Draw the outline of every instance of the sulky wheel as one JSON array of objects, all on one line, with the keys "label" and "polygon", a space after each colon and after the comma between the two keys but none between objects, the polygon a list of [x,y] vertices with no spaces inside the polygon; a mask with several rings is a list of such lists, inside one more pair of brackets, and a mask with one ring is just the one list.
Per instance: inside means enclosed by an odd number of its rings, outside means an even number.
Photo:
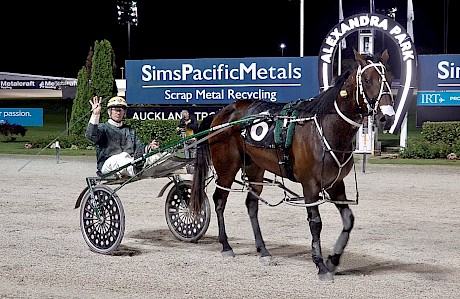
[{"label": "sulky wheel", "polygon": [[103,254],[110,254],[117,248],[123,238],[125,226],[125,216],[122,204],[118,196],[109,187],[102,185],[93,187],[94,195],[94,201],[91,197],[90,191],[86,192],[82,200],[80,214],[80,227],[85,241],[92,251]]},{"label": "sulky wheel", "polygon": [[190,198],[192,181],[187,180],[183,180],[176,183],[170,190],[167,197],[165,205],[165,214],[168,226],[175,237],[182,241],[191,242],[196,242],[205,234],[209,226],[210,220],[210,207],[209,202],[206,198],[199,216],[195,217],[190,210],[188,205]]}]

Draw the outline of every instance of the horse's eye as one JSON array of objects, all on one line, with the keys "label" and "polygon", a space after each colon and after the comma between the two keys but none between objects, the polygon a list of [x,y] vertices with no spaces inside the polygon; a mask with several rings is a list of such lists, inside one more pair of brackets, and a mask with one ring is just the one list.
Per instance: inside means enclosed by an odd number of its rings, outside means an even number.
[{"label": "horse's eye", "polygon": [[368,84],[370,84],[370,78],[368,77],[365,78],[365,83]]}]

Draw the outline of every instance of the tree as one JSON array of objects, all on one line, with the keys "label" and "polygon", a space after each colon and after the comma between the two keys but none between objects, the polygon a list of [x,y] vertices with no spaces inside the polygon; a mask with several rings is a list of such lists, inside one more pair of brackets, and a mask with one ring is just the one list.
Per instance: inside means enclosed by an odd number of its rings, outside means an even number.
[{"label": "tree", "polygon": [[91,83],[92,90],[94,94],[103,98],[103,105],[101,113],[101,123],[108,119],[106,104],[109,99],[117,94],[117,89],[115,79],[115,73],[116,69],[114,52],[110,42],[106,40],[96,41],[94,47],[94,54],[92,58]]},{"label": "tree", "polygon": [[[82,67],[78,73],[77,80],[77,89],[76,96],[73,103],[69,130],[71,134],[80,135],[84,135],[89,117],[88,113],[90,108],[89,99],[90,101],[92,93],[88,73],[86,67]],[[88,119],[85,117],[88,116]]]},{"label": "tree", "polygon": [[70,125],[70,133],[81,136],[85,134],[87,124],[90,117],[90,110],[89,100],[95,95],[99,96],[103,98],[103,105],[101,115],[101,123],[107,120],[107,110],[105,105],[109,98],[117,94],[117,89],[115,81],[115,73],[116,69],[114,52],[109,41],[104,40],[95,42],[94,47],[90,47],[85,64],[78,73],[77,80],[77,88],[76,97],[73,104]]}]

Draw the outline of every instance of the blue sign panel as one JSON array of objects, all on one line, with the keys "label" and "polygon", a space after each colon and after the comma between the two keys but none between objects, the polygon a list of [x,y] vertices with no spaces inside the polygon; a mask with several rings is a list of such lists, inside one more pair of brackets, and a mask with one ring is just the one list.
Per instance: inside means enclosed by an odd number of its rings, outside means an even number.
[{"label": "blue sign panel", "polygon": [[417,99],[417,119],[416,126],[421,127],[425,121],[460,121],[460,115],[459,111],[460,107],[460,55],[451,55],[444,54],[440,55],[419,55],[419,77]]},{"label": "blue sign panel", "polygon": [[418,60],[419,60],[418,75],[418,89],[424,91],[439,91],[460,90],[460,55],[450,54],[452,55],[419,55]]},{"label": "blue sign panel", "polygon": [[15,124],[25,126],[43,126],[43,108],[0,108],[0,123],[8,122],[10,124]]},{"label": "blue sign panel", "polygon": [[203,59],[175,60],[126,60],[126,98],[129,104],[198,104],[202,105],[225,104],[241,99],[259,99],[274,102],[290,102],[297,99],[313,97],[319,93],[318,77],[316,67],[318,57],[305,57],[299,58],[281,57],[279,58]]},{"label": "blue sign panel", "polygon": [[438,92],[434,91],[430,92],[425,92],[419,91],[417,94],[417,105],[420,106],[460,106],[460,91],[442,92]]}]

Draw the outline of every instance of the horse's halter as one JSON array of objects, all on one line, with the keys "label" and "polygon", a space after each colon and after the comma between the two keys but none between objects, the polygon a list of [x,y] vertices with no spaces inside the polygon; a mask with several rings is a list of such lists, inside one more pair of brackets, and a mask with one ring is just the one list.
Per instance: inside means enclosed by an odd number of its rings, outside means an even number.
[{"label": "horse's halter", "polygon": [[[391,98],[391,102],[394,103],[393,94],[392,96],[391,88],[386,78],[385,73],[386,67],[380,62],[376,63],[368,60],[369,64],[363,67],[359,64],[356,76],[356,103],[360,106],[358,95],[362,95],[364,102],[367,107],[367,111],[368,115],[372,115],[372,120],[377,113],[379,105],[380,100],[383,95],[389,95]],[[369,101],[364,90],[362,80],[362,75],[364,71],[372,67],[379,73],[380,77],[380,89],[379,94],[375,101]]]}]

